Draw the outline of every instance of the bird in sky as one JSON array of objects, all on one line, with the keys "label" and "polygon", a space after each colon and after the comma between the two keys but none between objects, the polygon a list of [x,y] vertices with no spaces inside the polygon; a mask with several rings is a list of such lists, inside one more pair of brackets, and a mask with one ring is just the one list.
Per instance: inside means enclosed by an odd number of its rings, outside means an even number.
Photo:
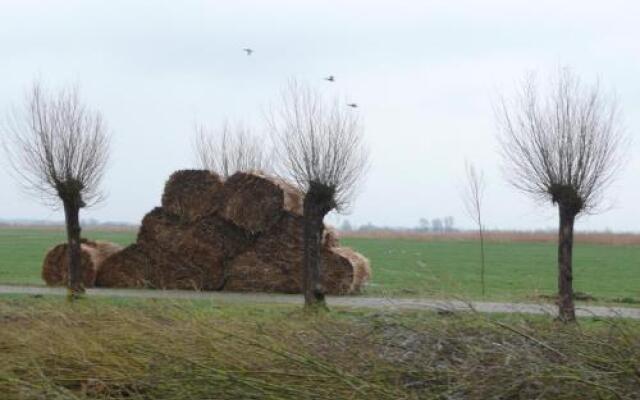
[{"label": "bird in sky", "polygon": [[332,75],[329,76],[324,78],[324,80],[331,82],[334,82],[335,81],[335,77]]},{"label": "bird in sky", "polygon": [[248,56],[253,55],[251,54],[255,51],[253,49],[249,48],[243,48],[243,51],[246,52],[247,57]]},{"label": "bird in sky", "polygon": [[349,103],[346,105],[352,108],[357,108],[358,106],[358,104],[354,103]]}]

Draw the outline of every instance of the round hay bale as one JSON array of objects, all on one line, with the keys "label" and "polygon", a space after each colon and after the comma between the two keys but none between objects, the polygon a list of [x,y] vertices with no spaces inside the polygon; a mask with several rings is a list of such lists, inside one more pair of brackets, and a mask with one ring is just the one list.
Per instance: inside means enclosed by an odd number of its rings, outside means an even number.
[{"label": "round hay bale", "polygon": [[284,209],[284,190],[269,178],[255,173],[238,172],[227,179],[224,185],[224,205],[219,211],[220,216],[252,234],[263,232],[279,220]]},{"label": "round hay bale", "polygon": [[322,255],[323,257],[322,271],[326,293],[329,294],[339,295],[352,293],[351,290],[354,278],[354,267],[349,258],[337,252],[333,249],[323,249]]},{"label": "round hay bale", "polygon": [[353,279],[348,292],[351,293],[359,293],[370,280],[372,275],[372,272],[370,262],[366,257],[350,248],[346,247],[333,247],[332,251],[347,259],[353,267]]},{"label": "round hay bale", "polygon": [[138,245],[133,244],[111,255],[104,260],[99,268],[96,280],[96,286],[101,287],[133,288],[148,287],[146,276],[147,272],[151,267],[150,259],[141,250]]},{"label": "round hay bale", "polygon": [[93,262],[94,262],[99,270],[104,261],[110,256],[124,249],[121,245],[115,243],[104,241],[95,241],[91,247],[91,254]]},{"label": "round hay bale", "polygon": [[[209,216],[200,220],[187,231],[187,240],[185,245],[190,245],[195,242],[199,246],[203,246],[207,248],[217,248],[223,255],[225,260],[229,260],[246,251],[255,241],[256,237],[247,233],[246,231],[217,216]],[[183,251],[186,246],[182,246]]]},{"label": "round hay bale", "polygon": [[[89,288],[95,286],[96,277],[101,264],[108,256],[120,250],[120,246],[116,244],[107,242],[95,242],[84,239],[81,241],[80,264],[82,279],[84,287]],[[69,261],[68,244],[64,243],[56,246],[48,251],[43,262],[42,277],[48,286],[66,286],[68,283],[68,265]]]},{"label": "round hay bale", "polygon": [[232,291],[267,292],[300,293],[302,289],[303,233],[303,221],[301,217],[292,213],[285,212],[281,220],[260,236],[251,250],[233,260],[229,268],[229,275],[224,289]]},{"label": "round hay bale", "polygon": [[282,219],[259,237],[250,251],[236,258],[230,263],[227,280],[223,290],[238,291],[267,292],[300,293],[302,282],[303,242],[303,221],[301,216],[285,212]]},{"label": "round hay bale", "polygon": [[173,173],[166,183],[162,197],[162,206],[165,210],[178,216],[185,220],[191,221],[213,213],[222,205],[222,190],[223,186],[222,179],[216,174],[210,171],[204,170],[181,170]]},{"label": "round hay bale", "polygon": [[263,174],[260,175],[260,176],[271,181],[279,187],[283,191],[284,197],[284,210],[299,215],[303,215],[303,210],[304,192],[291,183],[282,178]]},{"label": "round hay bale", "polygon": [[246,250],[253,239],[240,229],[220,218],[213,215],[207,216],[193,223],[185,223],[175,216],[157,207],[143,219],[137,243],[142,251],[148,256],[151,266],[144,276],[149,284],[157,288],[174,289],[216,290],[224,284],[227,261]]},{"label": "round hay bale", "polygon": [[176,214],[167,211],[163,208],[157,207],[144,216],[138,233],[136,243],[144,250],[148,249],[150,254],[155,252],[160,253],[179,251],[180,243],[184,240],[184,235],[189,226]]},{"label": "round hay bale", "polygon": [[[68,283],[68,267],[69,263],[68,244],[64,243],[54,247],[47,252],[44,259],[42,269],[42,278],[48,286],[66,286]],[[81,244],[80,262],[84,287],[92,287],[94,283],[95,277],[94,273],[95,269],[92,264],[90,255],[86,250],[87,245]]]},{"label": "round hay bale", "polygon": [[324,248],[331,248],[339,246],[339,235],[337,231],[334,227],[330,226],[325,226],[323,233],[322,243]]},{"label": "round hay bale", "polygon": [[[234,259],[230,264],[228,276],[224,290],[235,291],[301,293],[302,289],[303,261],[303,221],[302,217],[286,211],[282,219],[259,237],[251,250]],[[328,294],[340,294],[349,293],[354,279],[354,269],[349,260],[341,255],[328,249],[323,249],[321,256],[321,266],[325,288]]]},{"label": "round hay bale", "polygon": [[[186,224],[179,217],[160,208],[156,208],[144,217],[138,236],[137,244],[148,257],[150,266],[145,272],[144,277],[148,284],[156,288],[169,289],[209,289],[222,279],[222,265],[223,255],[218,247],[206,248],[193,241],[189,234],[191,224]],[[206,259],[204,263],[193,263],[193,257],[200,260]]]},{"label": "round hay bale", "polygon": [[301,281],[302,277],[299,269],[292,263],[288,264],[280,262],[276,260],[265,261],[254,251],[250,251],[235,258],[230,265],[227,280],[223,290],[231,291],[250,292],[268,292],[291,293],[300,293],[302,285]]}]

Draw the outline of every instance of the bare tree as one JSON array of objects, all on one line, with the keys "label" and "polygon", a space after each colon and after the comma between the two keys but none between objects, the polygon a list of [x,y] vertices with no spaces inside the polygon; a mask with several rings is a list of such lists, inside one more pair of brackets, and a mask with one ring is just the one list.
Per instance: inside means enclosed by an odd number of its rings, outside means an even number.
[{"label": "bare tree", "polygon": [[431,230],[434,232],[439,233],[443,232],[444,228],[443,222],[442,219],[438,218],[434,218],[431,222]]},{"label": "bare tree", "polygon": [[203,125],[197,126],[194,147],[199,167],[218,173],[221,176],[226,178],[238,171],[245,172],[256,170],[263,170],[267,168],[267,160],[265,146],[254,137],[249,130],[239,124],[234,127],[230,127],[229,123],[225,122],[218,130],[212,130]]},{"label": "bare tree", "polygon": [[61,204],[64,211],[69,249],[69,298],[74,299],[84,292],[80,259],[80,239],[81,229],[79,219],[80,208],[88,207],[103,199],[99,187],[108,160],[109,148],[109,139],[101,114],[86,107],[80,100],[77,87],[63,89],[54,94],[46,92],[37,82],[27,94],[23,110],[17,109],[9,116],[6,131],[7,140],[3,143],[6,153],[15,175],[27,191],[39,195],[45,204],[58,208]]},{"label": "bare tree", "polygon": [[324,227],[323,219],[331,210],[344,211],[348,206],[354,197],[368,164],[368,151],[363,142],[363,131],[357,115],[353,110],[345,109],[337,99],[332,103],[328,103],[316,92],[292,81],[283,93],[281,105],[277,112],[272,113],[269,123],[271,127],[277,154],[282,163],[282,173],[293,180],[305,194],[303,207],[304,219],[304,262],[303,289],[307,308],[325,308],[325,289],[322,281],[321,250],[321,241]]},{"label": "bare tree", "polygon": [[447,216],[443,218],[444,226],[444,231],[447,232],[453,232],[455,228],[454,227],[454,217],[452,216]]},{"label": "bare tree", "polygon": [[485,278],[485,260],[484,241],[483,208],[482,208],[485,186],[484,175],[482,171],[478,172],[472,163],[466,163],[465,167],[466,177],[466,186],[463,195],[463,199],[467,213],[473,220],[477,226],[480,242],[480,251],[481,269],[480,274],[482,295],[484,296],[486,291]]},{"label": "bare tree", "polygon": [[615,100],[603,94],[598,85],[586,86],[567,69],[563,69],[551,80],[550,91],[541,98],[534,75],[526,79],[519,94],[510,102],[503,100],[497,112],[501,130],[500,140],[508,178],[514,187],[536,198],[557,204],[559,212],[558,281],[558,296],[559,318],[564,321],[575,321],[575,309],[573,300],[572,271],[573,228],[576,217],[583,213],[593,213],[600,202],[604,191],[621,165],[622,146],[625,136],[620,123],[619,108]]}]

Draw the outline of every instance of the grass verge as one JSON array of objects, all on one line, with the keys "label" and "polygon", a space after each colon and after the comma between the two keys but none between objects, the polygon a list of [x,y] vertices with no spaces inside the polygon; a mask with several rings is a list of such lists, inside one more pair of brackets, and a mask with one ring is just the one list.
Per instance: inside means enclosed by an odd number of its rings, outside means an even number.
[{"label": "grass verge", "polygon": [[6,399],[42,398],[53,399],[165,399],[190,398],[241,399],[406,399],[432,398],[453,399],[517,398],[530,399],[638,398],[640,391],[640,323],[631,321],[584,319],[576,327],[557,324],[545,318],[501,315],[489,317],[471,314],[400,313],[340,310],[310,318],[291,306],[222,305],[206,301],[176,301],[85,299],[72,305],[57,297],[0,296],[0,391]]}]

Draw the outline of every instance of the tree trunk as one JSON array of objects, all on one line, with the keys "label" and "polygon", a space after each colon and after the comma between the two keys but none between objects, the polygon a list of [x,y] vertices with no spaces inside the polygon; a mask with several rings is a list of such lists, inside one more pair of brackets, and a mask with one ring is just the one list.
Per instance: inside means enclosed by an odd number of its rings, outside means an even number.
[{"label": "tree trunk", "polygon": [[559,229],[558,258],[558,293],[559,319],[564,322],[570,322],[575,321],[575,308],[573,298],[572,273],[573,231],[576,213],[566,206],[559,204],[559,212],[560,216]]},{"label": "tree trunk", "polygon": [[479,228],[480,241],[481,259],[481,286],[482,296],[484,297],[486,292],[485,277],[485,262],[484,239],[484,233],[482,225],[480,221]]},{"label": "tree trunk", "polygon": [[304,205],[304,241],[303,290],[306,308],[315,310],[322,309],[326,309],[325,294],[325,289],[322,280],[321,249],[324,226],[323,221],[325,214],[322,207],[310,196],[305,196]]},{"label": "tree trunk", "polygon": [[64,207],[68,246],[69,250],[68,278],[69,300],[74,300],[85,292],[84,283],[83,283],[80,259],[81,255],[81,240],[80,242],[81,229],[79,221],[79,213],[80,207],[72,202],[64,202]]}]

